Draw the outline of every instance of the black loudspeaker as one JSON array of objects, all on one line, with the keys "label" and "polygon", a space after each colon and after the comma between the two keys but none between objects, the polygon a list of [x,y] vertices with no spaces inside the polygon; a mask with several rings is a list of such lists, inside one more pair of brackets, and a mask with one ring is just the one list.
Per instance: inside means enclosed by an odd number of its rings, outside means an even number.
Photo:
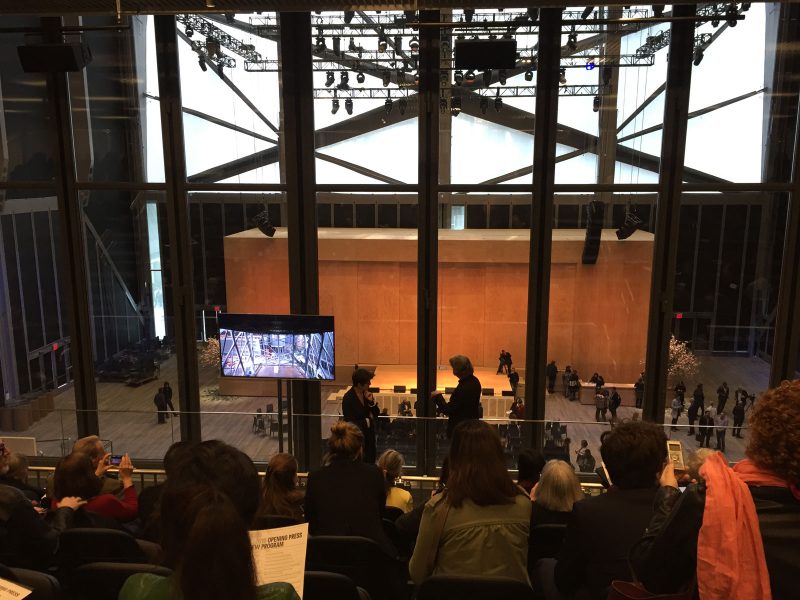
[{"label": "black loudspeaker", "polygon": [[27,73],[34,72],[75,72],[81,70],[92,61],[92,54],[90,49],[87,45],[80,43],[49,43],[45,44],[37,44],[18,46],[18,54],[23,71]]},{"label": "black loudspeaker", "polygon": [[411,394],[416,395],[418,393],[418,389],[416,388],[411,388],[410,391]]},{"label": "black loudspeaker", "polygon": [[453,393],[455,390],[455,388],[453,387],[446,387],[444,393],[448,395]]},{"label": "black loudspeaker", "polygon": [[507,397],[514,396],[514,391],[512,390],[502,390],[501,395]]},{"label": "black loudspeaker", "polygon": [[494,388],[483,388],[482,391],[482,395],[485,396],[494,396]]},{"label": "black loudspeaker", "polygon": [[513,39],[479,39],[477,40],[457,40],[455,44],[455,69],[464,69],[481,70],[492,69],[512,69],[516,68],[517,42]]},{"label": "black loudspeaker", "polygon": [[587,206],[587,222],[585,240],[582,258],[582,264],[596,264],[599,252],[604,213],[604,203],[597,201],[591,201]]},{"label": "black loudspeaker", "polygon": [[378,393],[380,392],[380,388],[378,387],[369,387],[368,390],[369,392],[374,393]]},{"label": "black loudspeaker", "polygon": [[393,388],[394,393],[405,393],[406,391],[406,386],[404,385],[395,385]]}]

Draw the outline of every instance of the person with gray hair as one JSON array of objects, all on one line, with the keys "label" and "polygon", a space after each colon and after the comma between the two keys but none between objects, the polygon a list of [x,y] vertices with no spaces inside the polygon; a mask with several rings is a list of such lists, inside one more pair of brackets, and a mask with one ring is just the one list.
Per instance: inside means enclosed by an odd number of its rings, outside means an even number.
[{"label": "person with gray hair", "polygon": [[449,359],[453,374],[459,381],[448,402],[445,401],[441,393],[434,391],[433,399],[438,409],[449,418],[447,429],[447,438],[451,437],[454,429],[462,421],[473,419],[480,419],[482,410],[481,409],[480,399],[482,388],[480,381],[475,377],[472,363],[468,357],[461,355],[455,355]]}]

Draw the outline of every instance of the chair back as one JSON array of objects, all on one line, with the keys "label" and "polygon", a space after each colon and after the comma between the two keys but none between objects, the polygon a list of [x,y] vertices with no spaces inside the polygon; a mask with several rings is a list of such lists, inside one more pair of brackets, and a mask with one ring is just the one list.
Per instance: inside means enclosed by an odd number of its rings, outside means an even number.
[{"label": "chair back", "polygon": [[146,573],[167,577],[171,575],[172,571],[165,567],[141,563],[95,562],[79,566],[71,574],[69,584],[69,590],[72,597],[84,600],[116,600],[127,579],[133,574]]},{"label": "chair back", "polygon": [[385,508],[383,517],[393,522],[397,520],[401,516],[405,513],[401,508],[393,506],[386,506]]},{"label": "chair back", "polygon": [[560,550],[566,531],[566,524],[540,524],[532,527],[530,533],[529,540],[528,561],[529,569],[538,560],[544,558],[555,558]]},{"label": "chair back", "polygon": [[384,553],[375,541],[367,538],[355,536],[326,536],[311,536],[308,543],[306,559],[306,570],[334,572],[349,577],[357,586],[365,589],[373,599],[393,598],[395,587],[398,582],[399,564]]},{"label": "chair back", "polygon": [[475,577],[435,575],[425,580],[420,587],[416,599],[420,600],[515,600],[532,600],[533,592],[529,585],[513,579],[502,577]]},{"label": "chair back", "polygon": [[27,596],[28,600],[61,600],[62,596],[61,591],[61,587],[57,579],[51,575],[37,571],[20,568],[10,568],[0,564],[0,578],[13,582],[32,590],[33,593]]},{"label": "chair back", "polygon": [[292,517],[280,515],[263,515],[255,518],[250,529],[255,531],[260,530],[271,529],[296,525],[301,522]]},{"label": "chair back", "polygon": [[147,559],[142,549],[132,535],[119,530],[99,528],[74,528],[61,532],[59,539],[59,546],[57,554],[57,564],[61,572],[69,572],[81,565],[96,562],[139,563],[145,563]]},{"label": "chair back", "polygon": [[305,571],[303,596],[304,600],[371,600],[368,592],[356,586],[354,582],[349,577],[336,573],[316,571]]}]

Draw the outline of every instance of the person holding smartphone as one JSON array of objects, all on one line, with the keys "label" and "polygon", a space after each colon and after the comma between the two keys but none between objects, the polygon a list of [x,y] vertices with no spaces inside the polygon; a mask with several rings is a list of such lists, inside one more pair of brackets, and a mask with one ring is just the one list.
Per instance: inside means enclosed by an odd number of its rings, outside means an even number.
[{"label": "person holding smartphone", "polygon": [[374,374],[366,369],[358,368],[353,372],[352,381],[353,385],[345,394],[342,401],[342,414],[345,421],[355,424],[362,432],[364,436],[364,442],[363,461],[374,464],[376,459],[376,424],[380,411],[371,392],[368,390]]}]

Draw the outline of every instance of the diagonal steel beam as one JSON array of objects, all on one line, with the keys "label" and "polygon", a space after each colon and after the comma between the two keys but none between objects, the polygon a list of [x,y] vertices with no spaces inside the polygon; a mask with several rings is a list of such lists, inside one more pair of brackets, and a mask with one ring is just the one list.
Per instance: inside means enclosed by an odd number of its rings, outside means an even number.
[{"label": "diagonal steel beam", "polygon": [[[533,164],[481,182],[479,185],[499,184],[526,175],[533,174]],[[586,150],[581,149],[577,149],[558,156],[555,159],[555,163],[563,162],[586,153]]]},{"label": "diagonal steel beam", "polygon": [[330,156],[317,151],[315,154],[316,158],[335,164],[362,175],[373,178],[388,184],[404,184],[407,183],[382,174],[378,172],[342,159]]}]

